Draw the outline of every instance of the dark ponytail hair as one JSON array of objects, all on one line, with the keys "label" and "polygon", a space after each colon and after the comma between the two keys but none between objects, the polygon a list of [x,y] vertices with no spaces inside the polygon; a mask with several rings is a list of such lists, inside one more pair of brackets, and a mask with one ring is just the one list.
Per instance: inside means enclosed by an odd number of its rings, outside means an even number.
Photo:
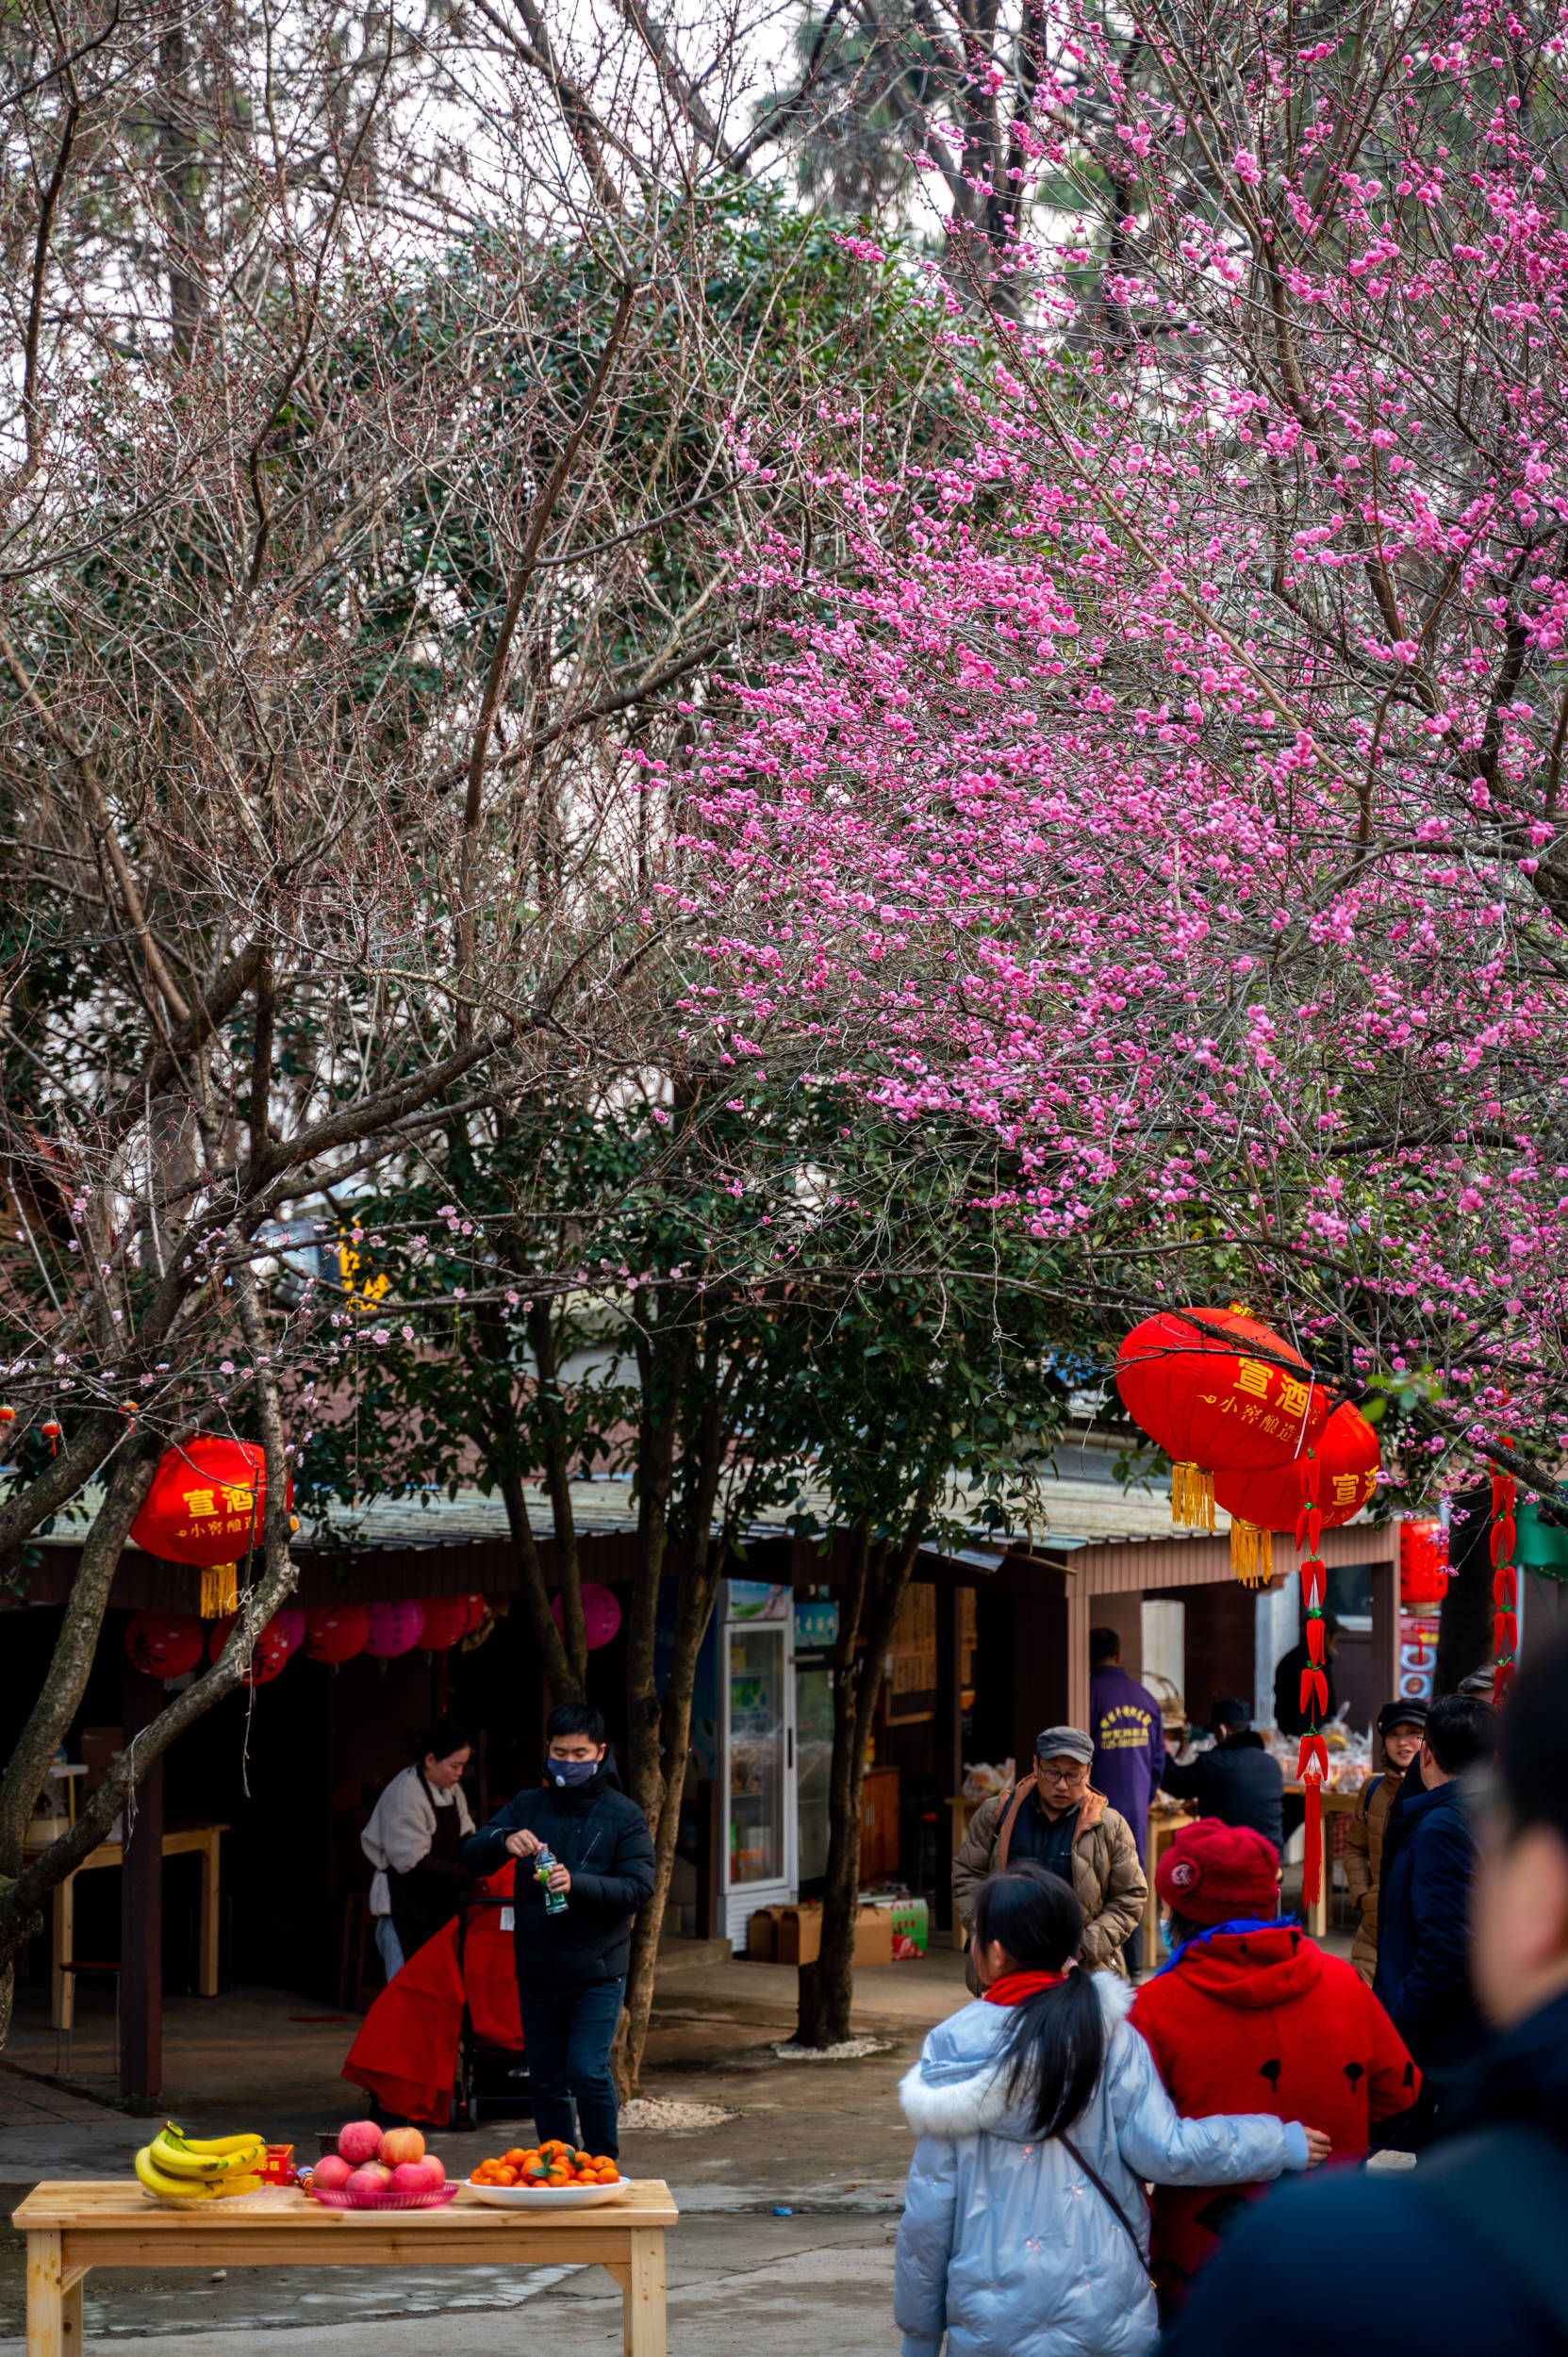
[{"label": "dark ponytail hair", "polygon": [[[1061,1986],[1043,1990],[1015,2009],[1007,2047],[1010,2065],[1006,2090],[1009,2102],[1033,2101],[1030,2133],[1046,2137],[1070,2128],[1088,2103],[1100,2076],[1105,2055],[1105,2030],[1099,2002],[1088,1972],[1074,1969]],[[981,1887],[973,1921],[972,1945],[977,1950],[998,1941],[1021,1971],[1060,1971],[1076,1953],[1084,1931],[1083,1911],[1072,1887],[1061,1878],[1028,1862],[989,1877]]]},{"label": "dark ponytail hair", "polygon": [[430,1726],[421,1730],[407,1730],[405,1740],[416,1762],[421,1765],[427,1755],[438,1760],[448,1758],[460,1750],[471,1747],[471,1737],[451,1715],[443,1714]]}]

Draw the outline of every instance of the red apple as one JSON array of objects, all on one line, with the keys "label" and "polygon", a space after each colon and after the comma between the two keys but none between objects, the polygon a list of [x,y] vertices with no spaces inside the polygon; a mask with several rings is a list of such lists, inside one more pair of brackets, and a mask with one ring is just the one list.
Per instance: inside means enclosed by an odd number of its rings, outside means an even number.
[{"label": "red apple", "polygon": [[402,2126],[389,2129],[379,2137],[378,2157],[382,2163],[389,2167],[421,2161],[425,2153],[425,2141],[420,2130],[412,2126]]},{"label": "red apple", "polygon": [[377,2162],[367,2161],[350,2174],[344,2189],[351,2198],[356,2201],[383,2194],[390,2189],[392,2171]]},{"label": "red apple", "polygon": [[316,2163],[312,2171],[311,2184],[319,2190],[340,2191],[347,2184],[352,2173],[349,2162],[338,2155],[325,2155]]},{"label": "red apple", "polygon": [[437,2190],[446,2183],[446,2177],[443,2161],[437,2155],[427,2151],[424,2156],[422,2165],[426,2172],[430,2190]]},{"label": "red apple", "polygon": [[372,2120],[355,2120],[345,2124],[339,2131],[338,2141],[338,2154],[354,2167],[379,2157],[382,2131]]},{"label": "red apple", "polygon": [[399,2163],[391,2170],[388,2191],[395,2194],[423,2195],[435,2190],[425,2161],[421,2159]]}]

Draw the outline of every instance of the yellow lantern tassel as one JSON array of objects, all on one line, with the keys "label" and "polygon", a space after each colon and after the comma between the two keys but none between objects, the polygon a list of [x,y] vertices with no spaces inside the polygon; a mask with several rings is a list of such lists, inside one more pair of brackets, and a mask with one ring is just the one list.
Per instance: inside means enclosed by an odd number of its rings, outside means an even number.
[{"label": "yellow lantern tassel", "polygon": [[201,1582],[199,1614],[202,1619],[215,1619],[238,1612],[238,1563],[230,1563],[204,1568]]},{"label": "yellow lantern tassel", "polygon": [[1242,1519],[1232,1518],[1230,1535],[1230,1559],[1233,1574],[1244,1587],[1254,1589],[1266,1585],[1272,1577],[1272,1534]]},{"label": "yellow lantern tassel", "polygon": [[1171,1499],[1173,1523],[1213,1531],[1215,1525],[1215,1504],[1212,1473],[1193,1462],[1176,1461],[1171,1468]]}]

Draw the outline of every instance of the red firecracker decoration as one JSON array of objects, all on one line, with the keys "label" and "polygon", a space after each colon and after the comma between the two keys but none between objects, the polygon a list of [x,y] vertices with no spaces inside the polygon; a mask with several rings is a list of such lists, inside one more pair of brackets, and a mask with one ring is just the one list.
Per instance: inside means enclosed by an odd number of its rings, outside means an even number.
[{"label": "red firecracker decoration", "polygon": [[1296,1532],[1315,1555],[1321,1530],[1347,1524],[1368,1503],[1376,1489],[1381,1455],[1375,1431],[1353,1405],[1345,1401],[1328,1415],[1313,1454],[1319,1472],[1321,1504],[1312,1523],[1304,1483],[1309,1459],[1304,1456],[1283,1465],[1245,1472],[1215,1472],[1214,1499],[1231,1517],[1230,1566],[1245,1586],[1262,1586],[1272,1576],[1272,1551],[1266,1542],[1272,1532]]},{"label": "red firecracker decoration", "polygon": [[1516,1545],[1516,1482],[1513,1476],[1494,1474],[1492,1478],[1493,1525],[1489,1547],[1494,1570],[1494,1702],[1501,1703],[1514,1673],[1517,1640],[1517,1573],[1513,1562]]},{"label": "red firecracker decoration", "polygon": [[238,1559],[261,1542],[265,1512],[265,1459],[261,1448],[216,1434],[199,1434],[165,1453],[129,1535],[134,1543],[162,1559],[194,1565],[203,1571],[200,1610],[204,1620],[238,1610]]},{"label": "red firecracker decoration", "polygon": [[[1332,1404],[1305,1363],[1282,1339],[1235,1307],[1163,1312],[1135,1327],[1121,1345],[1116,1367],[1117,1390],[1131,1416],[1172,1459],[1173,1521],[1213,1529],[1214,1474],[1286,1466],[1318,1442]],[[1246,1344],[1263,1347],[1284,1366],[1247,1355]],[[1224,1331],[1224,1341],[1199,1330],[1193,1318]]]},{"label": "red firecracker decoration", "polygon": [[165,1681],[185,1675],[195,1668],[203,1653],[203,1630],[199,1619],[193,1614],[148,1609],[134,1615],[125,1632],[125,1654],[135,1668],[150,1677]]},{"label": "red firecracker decoration", "polygon": [[1325,1609],[1326,1568],[1316,1551],[1324,1517],[1320,1496],[1322,1470],[1314,1455],[1309,1457],[1302,1473],[1303,1500],[1296,1533],[1296,1545],[1306,1551],[1300,1569],[1306,1621],[1308,1665],[1301,1673],[1299,1708],[1311,1722],[1298,1749],[1297,1774],[1305,1792],[1303,1909],[1312,1908],[1321,1896],[1323,1857],[1322,1788],[1328,1772],[1327,1746],[1319,1726],[1328,1706]]},{"label": "red firecracker decoration", "polygon": [[351,1604],[305,1611],[305,1654],[308,1659],[337,1665],[363,1652],[370,1633],[370,1615],[366,1606]]},{"label": "red firecracker decoration", "polygon": [[[253,1689],[268,1683],[279,1675],[289,1660],[291,1651],[286,1631],[279,1626],[279,1619],[275,1616],[263,1626],[253,1647],[250,1661],[240,1673],[240,1683]],[[235,1624],[236,1615],[221,1617],[215,1624],[209,1640],[209,1657],[216,1662]]]},{"label": "red firecracker decoration", "polygon": [[470,1630],[470,1599],[466,1596],[439,1596],[421,1599],[423,1619],[420,1645],[429,1653],[445,1653]]}]

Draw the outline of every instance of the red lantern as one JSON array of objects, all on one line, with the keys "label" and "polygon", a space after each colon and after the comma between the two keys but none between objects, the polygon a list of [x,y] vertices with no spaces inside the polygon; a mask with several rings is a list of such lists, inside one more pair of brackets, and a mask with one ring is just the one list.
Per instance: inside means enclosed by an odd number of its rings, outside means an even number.
[{"label": "red lantern", "polygon": [[[1272,1551],[1263,1542],[1268,1533],[1293,1531],[1314,1548],[1322,1529],[1337,1527],[1352,1520],[1375,1493],[1380,1453],[1376,1432],[1353,1405],[1345,1401],[1329,1414],[1311,1458],[1302,1457],[1279,1467],[1215,1473],[1214,1499],[1231,1517],[1230,1565],[1244,1585],[1263,1585],[1272,1571]],[[1316,1465],[1319,1491],[1315,1500],[1308,1495],[1309,1473]],[[1315,1527],[1309,1518],[1315,1508]]]},{"label": "red lantern", "polygon": [[470,1598],[462,1596],[439,1596],[421,1599],[423,1619],[420,1643],[428,1653],[445,1653],[470,1630]]},{"label": "red lantern", "polygon": [[260,1546],[265,1512],[265,1459],[261,1448],[215,1434],[200,1434],[164,1453],[129,1535],[134,1543],[162,1559],[194,1565],[204,1571],[200,1609],[204,1619],[238,1609],[236,1563],[254,1545]]},{"label": "red lantern", "polygon": [[308,1659],[337,1665],[364,1651],[370,1632],[370,1614],[365,1606],[353,1604],[306,1611],[304,1651]]},{"label": "red lantern", "polygon": [[470,1592],[460,1599],[466,1608],[467,1617],[462,1635],[466,1637],[474,1633],[481,1625],[484,1621],[487,1608],[485,1595],[481,1592]]},{"label": "red lantern", "polygon": [[[581,1595],[586,1649],[590,1651],[599,1649],[613,1640],[620,1626],[621,1615],[619,1602],[612,1590],[596,1581],[582,1585]],[[552,1598],[552,1613],[558,1631],[564,1630],[564,1610],[559,1591]]]},{"label": "red lantern", "polygon": [[150,1677],[165,1681],[185,1675],[198,1665],[203,1650],[203,1633],[199,1619],[192,1614],[154,1610],[136,1613],[125,1632],[125,1652],[133,1666]]},{"label": "red lantern", "polygon": [[[280,1673],[291,1655],[288,1637],[276,1615],[262,1627],[253,1647],[250,1661],[240,1673],[240,1683],[251,1689],[269,1683]],[[215,1624],[209,1640],[210,1659],[217,1660],[235,1624],[237,1615],[221,1617]]]},{"label": "red lantern", "polygon": [[368,1607],[368,1632],[365,1649],[373,1658],[386,1660],[400,1657],[421,1642],[423,1624],[422,1607],[416,1600],[373,1604]]},{"label": "red lantern", "polygon": [[1412,1606],[1441,1603],[1446,1591],[1448,1576],[1448,1535],[1441,1522],[1436,1519],[1402,1522],[1400,1532],[1400,1592],[1402,1605]]},{"label": "red lantern", "polygon": [[[1172,1520],[1213,1529],[1213,1473],[1286,1466],[1316,1444],[1333,1404],[1296,1352],[1264,1326],[1233,1308],[1162,1312],[1134,1327],[1122,1343],[1116,1366],[1116,1386],[1129,1413],[1172,1459]],[[1265,1348],[1284,1367],[1246,1355],[1247,1343]],[[1196,1317],[1226,1337],[1217,1340],[1190,1322]]]}]

